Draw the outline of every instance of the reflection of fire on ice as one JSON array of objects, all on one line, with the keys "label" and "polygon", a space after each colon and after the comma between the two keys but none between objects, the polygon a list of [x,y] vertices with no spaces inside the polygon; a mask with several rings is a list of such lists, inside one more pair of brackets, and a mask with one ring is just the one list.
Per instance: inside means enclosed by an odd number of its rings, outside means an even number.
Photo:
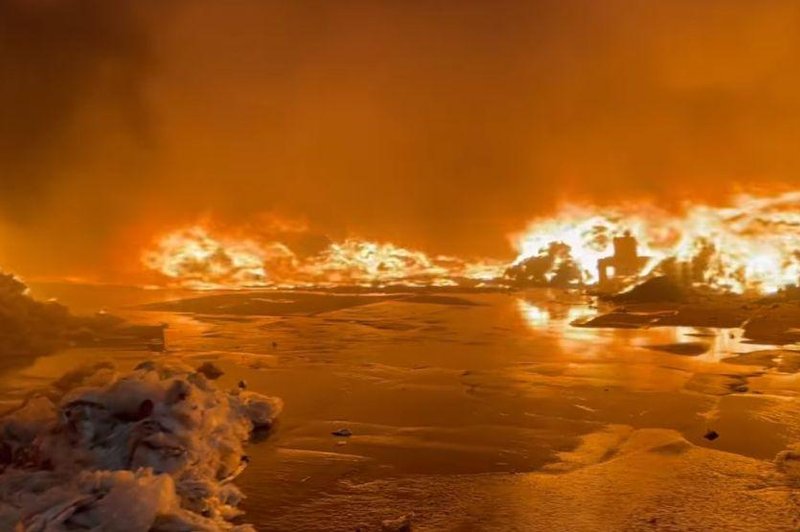
[{"label": "reflection of fire on ice", "polygon": [[231,482],[247,464],[243,446],[255,428],[269,428],[282,408],[281,400],[238,389],[228,393],[217,389],[204,375],[184,366],[145,362],[132,372],[118,373],[109,365],[101,364],[66,375],[45,393],[30,400],[0,421],[0,455],[4,469],[0,477],[0,529],[37,531],[82,529],[103,530],[250,530],[230,523],[243,496]]}]

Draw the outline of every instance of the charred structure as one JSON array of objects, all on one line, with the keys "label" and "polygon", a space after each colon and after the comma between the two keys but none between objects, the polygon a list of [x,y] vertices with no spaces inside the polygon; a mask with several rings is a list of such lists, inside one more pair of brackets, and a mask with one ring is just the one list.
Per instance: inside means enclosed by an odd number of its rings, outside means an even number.
[{"label": "charred structure", "polygon": [[636,238],[632,236],[630,232],[626,231],[623,235],[613,239],[613,246],[614,252],[612,256],[606,257],[599,259],[597,263],[598,277],[598,282],[601,286],[608,283],[612,280],[624,279],[639,275],[643,271],[650,259],[650,257],[638,255],[638,244]]}]

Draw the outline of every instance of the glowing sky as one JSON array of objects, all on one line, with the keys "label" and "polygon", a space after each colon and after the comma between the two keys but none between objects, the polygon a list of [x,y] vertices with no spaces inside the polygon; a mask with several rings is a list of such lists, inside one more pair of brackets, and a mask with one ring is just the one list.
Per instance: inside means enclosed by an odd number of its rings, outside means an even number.
[{"label": "glowing sky", "polygon": [[648,197],[665,206],[687,198],[720,203],[740,188],[792,189],[800,183],[800,32],[800,5],[796,2],[715,0],[669,1],[556,0],[548,1],[263,1],[1,0],[0,5],[0,98],[5,111],[0,118],[0,266],[35,275],[92,274],[109,279],[139,268],[137,251],[162,228],[211,214],[232,224],[251,223],[264,211],[305,220],[319,231],[338,237],[351,233],[439,253],[512,256],[505,234],[522,228],[529,218],[551,211],[559,200],[582,198],[600,203]]}]

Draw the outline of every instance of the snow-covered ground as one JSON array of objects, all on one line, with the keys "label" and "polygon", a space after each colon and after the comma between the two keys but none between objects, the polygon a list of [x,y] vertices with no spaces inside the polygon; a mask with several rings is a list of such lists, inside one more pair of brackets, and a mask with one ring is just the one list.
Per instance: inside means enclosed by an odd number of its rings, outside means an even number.
[{"label": "snow-covered ground", "polygon": [[[367,530],[414,512],[414,530],[753,530],[793,530],[797,528],[796,453],[788,450],[800,441],[800,381],[791,364],[775,364],[796,354],[783,348],[743,343],[740,331],[678,327],[650,329],[588,329],[569,326],[569,322],[598,312],[585,297],[535,290],[527,294],[452,294],[445,298],[380,298],[327,301],[284,294],[246,294],[161,310],[114,310],[136,321],[166,321],[169,352],[159,357],[195,368],[209,360],[225,372],[216,383],[223,390],[235,389],[243,379],[250,391],[282,397],[286,407],[272,435],[246,448],[251,462],[236,482],[247,498],[241,504],[246,520],[261,530]],[[109,356],[124,372],[154,354],[81,349],[39,358],[29,367],[0,374],[4,400],[11,402],[58,377],[73,365]],[[669,350],[662,346],[701,343],[709,346],[705,352]],[[720,435],[712,441],[703,437],[712,429]]]},{"label": "snow-covered ground", "polygon": [[282,401],[239,388],[222,392],[211,382],[213,366],[201,367],[202,372],[178,363],[145,361],[126,373],[117,371],[111,364],[103,363],[80,367],[27,398],[21,406],[0,419],[0,445],[3,471],[0,475],[0,530],[56,531],[85,529],[130,531],[211,530],[244,530],[250,527],[233,525],[242,495],[233,482],[249,462],[244,447],[254,430],[270,428],[282,408]]}]

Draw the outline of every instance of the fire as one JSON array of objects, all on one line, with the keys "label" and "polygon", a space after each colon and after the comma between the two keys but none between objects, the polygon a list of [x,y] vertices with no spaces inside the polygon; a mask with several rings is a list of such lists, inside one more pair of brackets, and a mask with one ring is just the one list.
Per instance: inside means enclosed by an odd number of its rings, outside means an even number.
[{"label": "fire", "polygon": [[[612,288],[656,274],[669,275],[683,283],[721,291],[771,293],[800,281],[800,191],[771,197],[739,196],[727,207],[688,204],[677,214],[646,204],[598,208],[585,205],[566,205],[552,217],[536,219],[510,240],[519,253],[513,262],[494,260],[468,260],[451,256],[435,256],[393,244],[352,238],[328,242],[310,254],[300,253],[273,231],[269,234],[231,235],[200,224],[170,232],[156,241],[153,247],[142,255],[143,264],[179,285],[195,288],[300,287],[371,286],[481,286],[495,284],[582,286],[612,284]],[[307,232],[306,226],[292,227],[291,234]]]},{"label": "fire", "polygon": [[513,265],[541,264],[543,278],[549,283],[567,263],[572,268],[574,284],[593,284],[598,282],[598,260],[614,255],[613,239],[628,231],[638,244],[641,257],[647,260],[637,277],[646,276],[652,272],[673,275],[688,283],[736,293],[751,292],[772,293],[787,285],[797,284],[800,278],[800,191],[767,198],[744,195],[735,198],[733,204],[723,208],[700,205],[687,205],[677,214],[667,212],[651,205],[625,206],[601,210],[585,206],[565,206],[555,217],[533,221],[524,232],[512,237],[519,254]]},{"label": "fire", "polygon": [[158,240],[152,249],[146,251],[142,257],[143,264],[148,268],[156,271],[182,286],[199,289],[224,288],[271,287],[285,288],[308,287],[363,286],[378,287],[394,284],[410,286],[457,286],[461,284],[472,286],[500,277],[505,266],[501,261],[485,261],[469,262],[455,257],[443,256],[430,256],[420,251],[407,249],[390,243],[380,243],[351,238],[338,242],[332,242],[322,250],[309,256],[300,256],[285,243],[256,237],[242,238],[213,235],[209,229],[200,224],[169,233]]},{"label": "fire", "polygon": [[356,284],[376,282],[407,281],[430,278],[436,280],[446,277],[450,274],[447,268],[437,263],[422,252],[409,250],[387,243],[382,244],[354,239],[348,239],[340,243],[333,243],[321,253],[301,266],[300,272],[309,279],[321,279],[338,284]]},{"label": "fire", "polygon": [[268,258],[291,258],[291,253],[287,248],[276,245],[265,247],[249,239],[240,240],[218,239],[211,236],[206,229],[200,226],[195,226],[170,233],[159,239],[154,249],[146,251],[142,257],[144,265],[172,279],[179,280],[182,285],[191,288],[197,288],[263,286],[268,279],[264,266]]},{"label": "fire", "polygon": [[602,213],[588,206],[567,205],[555,217],[533,221],[523,233],[513,236],[514,244],[519,253],[514,265],[531,258],[552,256],[554,260],[543,272],[544,279],[549,282],[553,280],[559,270],[569,263],[576,270],[574,278],[582,284],[595,284],[598,280],[598,261],[613,254],[613,238],[628,232],[641,244],[643,255],[657,260],[664,257],[657,248],[675,236],[661,227],[653,228],[647,221],[654,212],[645,212],[640,208],[625,207],[608,210]]}]

